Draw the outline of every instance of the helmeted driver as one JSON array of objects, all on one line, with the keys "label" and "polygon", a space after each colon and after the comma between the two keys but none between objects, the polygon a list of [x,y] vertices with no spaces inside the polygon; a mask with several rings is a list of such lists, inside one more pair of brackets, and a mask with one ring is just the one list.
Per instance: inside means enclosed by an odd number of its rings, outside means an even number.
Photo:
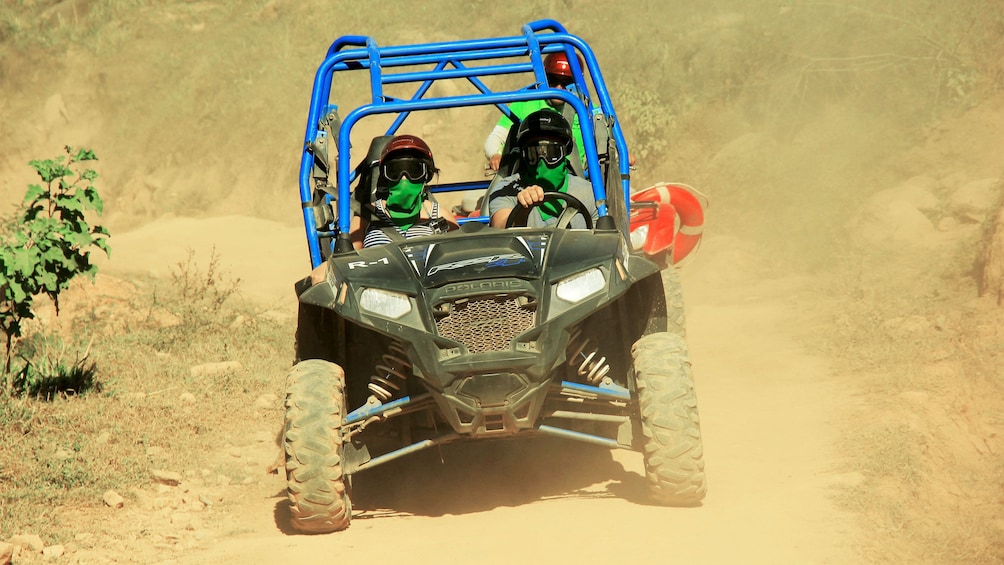
[{"label": "helmeted driver", "polygon": [[[505,227],[511,213],[516,206],[529,207],[544,201],[546,192],[564,193],[576,198],[586,206],[595,222],[597,215],[591,183],[573,174],[567,158],[574,149],[571,128],[566,120],[559,113],[545,109],[531,113],[519,125],[515,142],[520,152],[517,173],[496,181],[488,196],[488,211],[491,226]],[[564,206],[561,201],[549,201],[536,206],[536,210],[530,210],[527,222],[528,227],[542,227],[554,225]],[[583,216],[579,215],[572,219],[571,228],[586,228]]]}]

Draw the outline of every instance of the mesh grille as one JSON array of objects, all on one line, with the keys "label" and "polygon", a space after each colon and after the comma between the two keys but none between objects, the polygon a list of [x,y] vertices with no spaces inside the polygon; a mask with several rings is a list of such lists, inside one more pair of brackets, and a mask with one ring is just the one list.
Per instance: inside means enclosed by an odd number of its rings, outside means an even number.
[{"label": "mesh grille", "polygon": [[462,300],[452,303],[449,314],[437,321],[437,328],[439,335],[463,343],[471,353],[477,353],[508,350],[512,339],[517,335],[533,327],[535,320],[535,309],[533,305],[521,307],[516,296],[489,296]]}]

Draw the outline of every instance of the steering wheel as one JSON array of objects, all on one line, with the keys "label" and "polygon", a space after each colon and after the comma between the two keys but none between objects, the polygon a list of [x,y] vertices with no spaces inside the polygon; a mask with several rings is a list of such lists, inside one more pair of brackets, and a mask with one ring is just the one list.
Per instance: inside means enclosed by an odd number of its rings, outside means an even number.
[{"label": "steering wheel", "polygon": [[555,201],[563,201],[566,205],[558,217],[556,227],[560,229],[567,229],[574,217],[580,215],[584,218],[586,229],[593,229],[593,223],[592,214],[579,199],[566,193],[560,192],[544,192],[544,199],[526,207],[518,204],[512,210],[506,222],[505,228],[520,227],[526,227],[530,211],[543,203]]}]

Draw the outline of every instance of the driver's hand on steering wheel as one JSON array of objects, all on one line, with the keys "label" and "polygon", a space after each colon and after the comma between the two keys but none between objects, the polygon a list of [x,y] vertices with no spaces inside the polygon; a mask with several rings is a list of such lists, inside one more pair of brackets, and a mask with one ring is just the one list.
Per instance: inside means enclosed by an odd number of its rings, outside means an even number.
[{"label": "driver's hand on steering wheel", "polygon": [[544,189],[538,185],[532,185],[520,190],[517,195],[517,200],[523,207],[529,207],[538,202],[542,201],[544,198]]}]

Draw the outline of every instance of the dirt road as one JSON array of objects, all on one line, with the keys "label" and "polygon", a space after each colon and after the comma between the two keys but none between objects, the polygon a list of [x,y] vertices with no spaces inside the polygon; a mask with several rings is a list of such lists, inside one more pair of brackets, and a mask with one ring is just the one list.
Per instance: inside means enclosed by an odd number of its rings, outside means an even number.
[{"label": "dirt road", "polygon": [[[320,536],[293,535],[288,529],[283,478],[263,475],[246,489],[230,494],[226,511],[238,519],[240,530],[206,542],[178,561],[185,563],[265,563],[407,555],[410,562],[507,563],[515,559],[554,563],[676,562],[685,563],[848,563],[850,521],[831,504],[832,486],[844,480],[831,448],[844,398],[828,374],[827,361],[807,354],[797,339],[814,321],[799,318],[793,301],[808,292],[805,279],[766,280],[752,286],[739,284],[748,277],[735,275],[734,256],[719,251],[731,244],[710,238],[695,261],[683,270],[692,358],[696,372],[710,493],[702,507],[687,509],[662,508],[646,504],[641,455],[549,440],[449,446],[403,459],[356,477],[352,526],[345,532]],[[223,257],[239,248],[260,248],[249,234],[268,233],[271,241],[294,241],[302,237],[298,229],[234,216],[222,222],[157,223],[118,238],[117,261],[136,266],[148,241],[173,232],[173,244],[145,260],[152,272],[191,248],[202,254],[211,241]],[[303,274],[295,257],[268,264],[238,259],[230,264],[250,295],[274,304],[288,303],[287,282]],[[234,438],[234,445],[256,445],[252,454],[264,466],[275,457],[274,445],[251,439],[262,430],[248,430],[249,438]]]}]

